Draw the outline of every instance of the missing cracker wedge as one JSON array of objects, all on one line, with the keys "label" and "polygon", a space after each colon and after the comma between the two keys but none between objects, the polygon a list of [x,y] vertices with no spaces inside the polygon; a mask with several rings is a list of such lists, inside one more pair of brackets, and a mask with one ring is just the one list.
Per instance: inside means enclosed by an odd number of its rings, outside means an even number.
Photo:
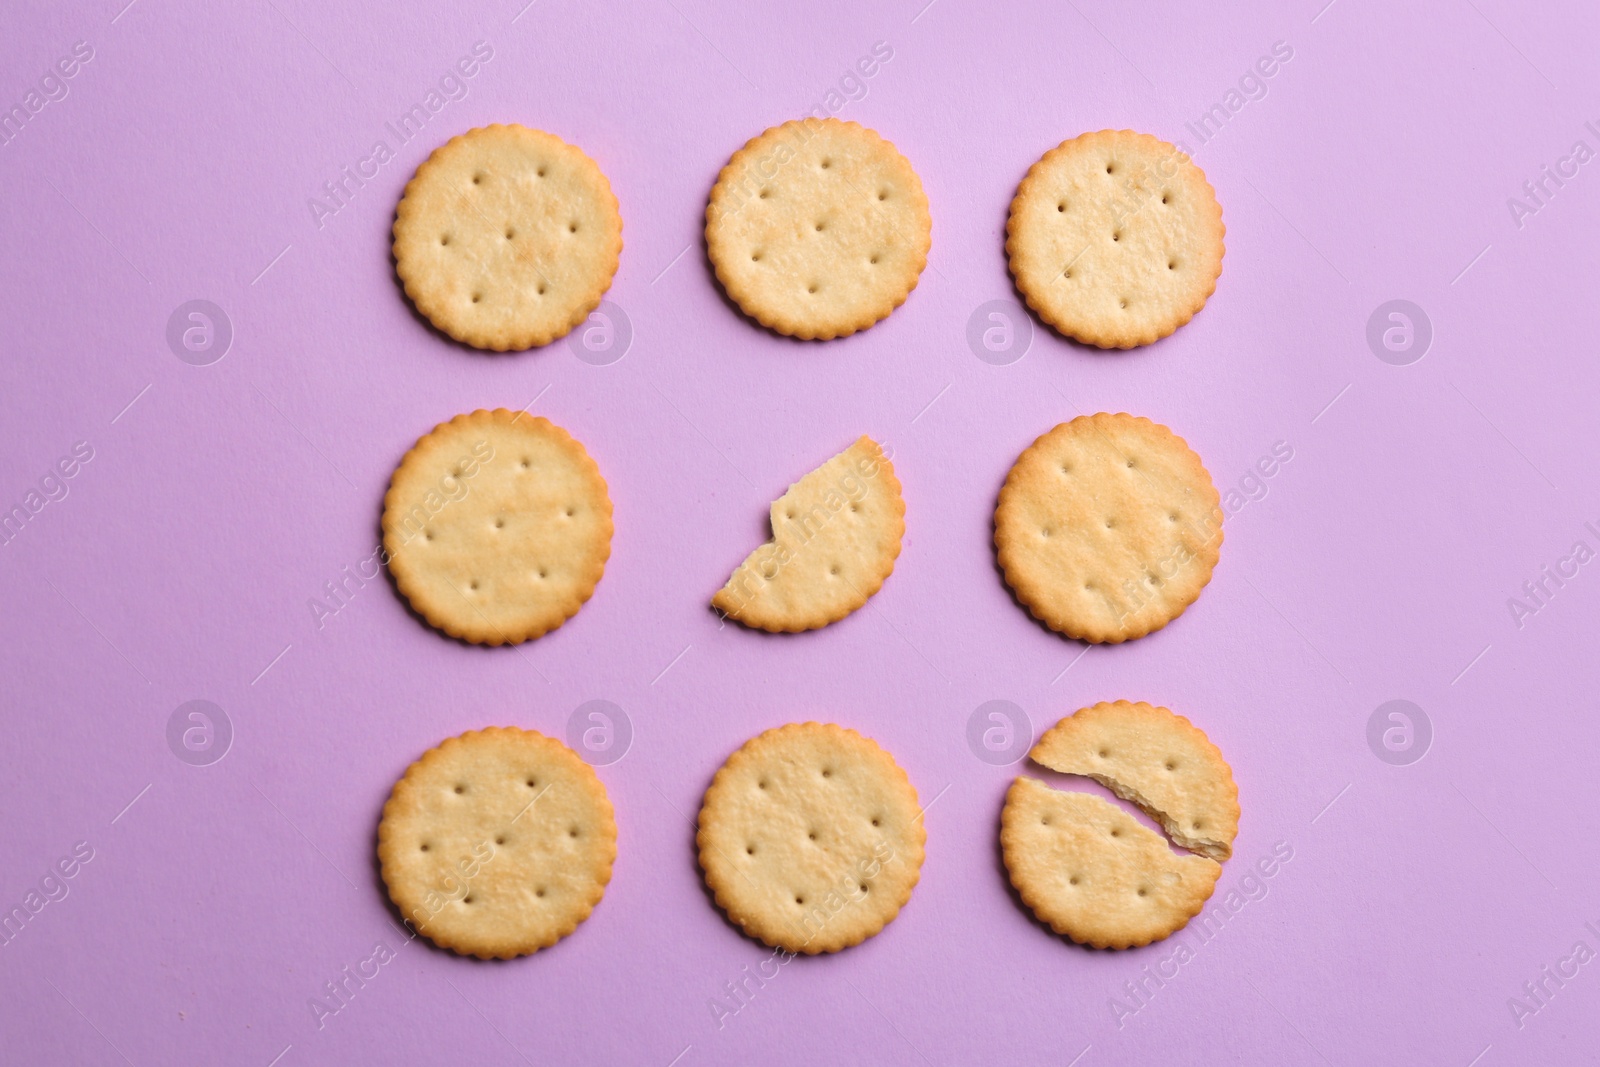
[{"label": "missing cracker wedge", "polygon": [[883,449],[867,435],[795,483],[770,508],[772,539],[751,553],[712,600],[713,607],[727,617],[751,627],[774,632],[801,632],[834,623],[864,605],[891,573],[901,548],[905,510],[900,484]]}]

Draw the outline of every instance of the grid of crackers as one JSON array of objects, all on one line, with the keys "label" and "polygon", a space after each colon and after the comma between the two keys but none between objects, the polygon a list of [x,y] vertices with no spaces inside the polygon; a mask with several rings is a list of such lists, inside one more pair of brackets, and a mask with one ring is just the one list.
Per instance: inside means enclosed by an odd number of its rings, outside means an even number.
[{"label": "grid of crackers", "polygon": [[[1222,751],[1187,717],[1151,703],[1116,700],[1079,709],[1043,733],[1027,754],[1034,767],[1099,783],[1124,804],[1032,774],[1016,777],[1005,797],[997,831],[1003,866],[1020,902],[1053,933],[1094,948],[1130,950],[1170,936],[1207,904],[1239,829],[1238,791]],[[445,950],[485,959],[531,955],[574,933],[603,900],[618,852],[618,823],[603,781],[582,755],[561,741],[518,726],[494,726],[446,739],[421,754],[395,783],[378,827],[378,862],[391,902],[409,928]],[[383,557],[400,595],[421,622],[464,643],[515,647],[569,623],[596,593],[610,555],[615,518],[606,477],[583,443],[549,419],[499,407],[454,415],[419,438],[397,465],[382,505]],[[789,954],[837,953],[881,932],[909,903],[925,858],[924,809],[909,775],[878,742],[840,724],[780,723],[739,745],[710,780],[696,823],[698,859],[709,892],[733,931]],[[1066,640],[1109,645],[1139,639],[1173,622],[1200,597],[1220,559],[1223,510],[1202,459],[1170,428],[1137,415],[1103,412],[1045,428],[1009,469],[993,515],[994,562],[1019,606]],[[419,166],[396,209],[392,248],[396,276],[415,310],[444,337],[482,351],[519,352],[548,345],[589,321],[616,276],[623,248],[621,208],[599,163],[551,132],[499,123],[454,136]],[[912,163],[877,132],[851,122],[808,117],[769,128],[734,151],[709,192],[704,221],[705,252],[728,302],[763,330],[823,343],[874,327],[908,302],[928,261],[932,230],[929,201]],[[1082,134],[1046,151],[1022,178],[1010,207],[1005,246],[1016,289],[1038,319],[1074,343],[1112,350],[1152,344],[1187,324],[1214,294],[1224,252],[1221,208],[1202,171],[1178,148],[1145,133],[1107,130]],[[862,609],[892,575],[906,529],[907,503],[888,448],[868,435],[820,447],[816,462],[772,500],[769,540],[753,548],[708,600],[721,619],[797,641]]]}]

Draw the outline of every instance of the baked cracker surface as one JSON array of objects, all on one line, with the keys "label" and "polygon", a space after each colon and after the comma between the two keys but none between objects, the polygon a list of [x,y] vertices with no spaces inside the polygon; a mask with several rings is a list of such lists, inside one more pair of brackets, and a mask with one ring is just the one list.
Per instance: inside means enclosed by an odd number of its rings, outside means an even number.
[{"label": "baked cracker surface", "polygon": [[1068,337],[1095,347],[1124,349],[1152,343],[1189,322],[1214,292],[1224,253],[1222,211],[1202,170],[1177,147],[1149,135],[1127,130],[1106,130],[1078,136],[1050,150],[1028,170],[1013,200],[1007,225],[1009,266],[1020,292],[1040,318]]},{"label": "baked cracker surface", "polygon": [[497,351],[521,350],[550,343],[585,321],[610,286],[620,261],[622,224],[616,198],[599,166],[579,149],[551,134],[514,124],[496,124],[462,133],[434,151],[407,185],[393,223],[393,250],[398,276],[418,311],[442,332],[472,347]]},{"label": "baked cracker surface", "polygon": [[1137,806],[1159,822],[1175,844],[1221,862],[1230,858],[1240,813],[1237,787],[1223,753],[1187,718],[1146,702],[1119,701],[1094,703],[1061,720],[1042,735],[1028,755],[1034,762],[1057,772],[1088,776]]},{"label": "baked cracker surface", "polygon": [[1077,417],[1040,436],[1015,462],[1000,493],[994,521],[997,558],[1007,583],[1035,618],[1069,637],[1099,643],[1119,643],[1161,629],[1198,598],[1218,561],[1222,536],[1222,512],[1218,493],[1198,456],[1171,429],[1125,413]]},{"label": "baked cracker surface", "polygon": [[421,438],[398,465],[385,498],[382,526],[387,561],[401,593],[430,624],[452,636],[478,644],[498,645],[534,639],[563,624],[591,597],[610,555],[612,506],[599,468],[572,435],[544,418],[498,408],[459,415]]},{"label": "baked cracker surface", "polygon": [[1011,882],[1029,909],[1057,933],[1094,948],[1126,949],[1161,940],[1184,926],[1201,909],[1214,890],[1222,866],[1207,857],[1173,854],[1165,839],[1110,802],[1093,794],[1055,790],[1033,778],[1017,778],[1008,791],[1001,818],[1002,857]]},{"label": "baked cracker surface", "polygon": [[707,205],[705,233],[709,258],[726,293],[746,314],[776,332],[802,339],[825,340],[852,334],[886,318],[915,288],[931,247],[931,218],[920,180],[906,158],[875,132],[851,121],[808,118],[768,129],[741,148],[722,169]]},{"label": "baked cracker surface", "polygon": [[773,728],[744,743],[716,773],[699,814],[697,839],[700,864],[718,905],[743,932],[773,947],[808,954],[839,951],[876,934],[901,911],[919,880],[926,835],[915,789],[893,758],[873,741],[843,726],[809,722]]},{"label": "baked cracker surface", "polygon": [[874,440],[865,436],[793,484],[769,509],[773,539],[751,553],[712,600],[715,609],[745,625],[773,632],[798,632],[823,626],[843,618],[865,604],[892,572],[901,549],[905,509],[900,485],[889,460]]},{"label": "baked cracker surface", "polygon": [[482,958],[510,958],[546,948],[574,931],[600,902],[612,873],[618,833],[606,791],[593,770],[568,747],[537,732],[510,727],[493,727],[451,738],[424,753],[397,782],[385,806],[377,835],[380,872],[391,898],[407,925],[443,948]]}]

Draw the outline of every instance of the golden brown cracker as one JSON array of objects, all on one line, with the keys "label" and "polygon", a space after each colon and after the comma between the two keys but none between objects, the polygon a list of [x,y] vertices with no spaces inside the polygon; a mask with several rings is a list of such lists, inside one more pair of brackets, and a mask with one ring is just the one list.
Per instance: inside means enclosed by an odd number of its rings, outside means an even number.
[{"label": "golden brown cracker", "polygon": [[1035,762],[1058,772],[1088,776],[1111,790],[1120,798],[1133,802],[1162,825],[1174,843],[1220,862],[1229,859],[1240,816],[1238,792],[1231,770],[1219,749],[1189,719],[1146,702],[1099,702],[1059,721],[1041,736],[1029,754]]},{"label": "golden brown cracker", "polygon": [[441,947],[481,958],[511,958],[551,946],[587,919],[604,894],[616,855],[617,830],[607,792],[592,769],[568,747],[535,731],[494,727],[447,739],[410,766],[385,803],[377,837],[382,879],[406,923]]},{"label": "golden brown cracker", "polygon": [[699,861],[718,904],[742,931],[774,947],[807,954],[839,951],[876,934],[900,912],[918,881],[926,837],[916,793],[904,771],[875,743],[852,730],[809,721],[768,730],[747,742],[720,768],[705,796],[698,823]]},{"label": "golden brown cracker", "polygon": [[878,134],[851,121],[809,118],[768,129],[733,155],[713,187],[706,213],[706,247],[717,276],[728,295],[746,314],[779,333],[803,339],[833,339],[868,328],[900,306],[915,287],[931,246],[931,217],[919,178],[905,157]]},{"label": "golden brown cracker", "polygon": [[1040,436],[1015,462],[1001,491],[995,515],[995,545],[1006,582],[1034,616],[1053,629],[1083,641],[1117,643],[1161,629],[1199,597],[1218,560],[1223,530],[1219,496],[1198,456],[1169,428],[1132,415],[1102,413],[1073,419]]},{"label": "golden brown cracker", "polygon": [[1033,778],[1017,778],[1008,791],[1001,821],[1002,858],[1013,885],[1032,913],[1058,933],[1092,947],[1121,949],[1142,946],[1169,936],[1200,911],[1212,893],[1222,868],[1215,861],[1197,855],[1175,855],[1162,837],[1107,800],[1089,793],[1057,791]]},{"label": "golden brown cracker", "polygon": [[534,639],[563,624],[590,598],[610,556],[612,506],[600,470],[578,441],[545,418],[499,409],[457,416],[420,439],[398,466],[385,498],[382,533],[389,566],[401,593],[430,624],[454,637],[480,644],[498,645]]},{"label": "golden brown cracker", "polygon": [[798,632],[827,625],[857,610],[878,590],[895,566],[905,528],[902,489],[890,462],[876,442],[865,436],[794,484],[770,507],[772,539],[751,553],[712,600],[713,607],[730,618],[770,632]]},{"label": "golden brown cracker", "polygon": [[1222,213],[1213,190],[1198,166],[1176,147],[1145,133],[1106,130],[1079,136],[1049,151],[1029,169],[1013,200],[1007,226],[1006,250],[1018,289],[1039,317],[1068,337],[1101,348],[1127,348],[1152,343],[1186,324],[1214,292],[1224,252]]},{"label": "golden brown cracker", "polygon": [[616,198],[599,166],[579,149],[550,134],[514,124],[494,124],[456,136],[431,154],[407,185],[393,224],[393,250],[398,275],[417,310],[445,334],[474,347],[496,351],[519,350],[547,344],[585,321],[609,287],[619,265],[622,223]]}]

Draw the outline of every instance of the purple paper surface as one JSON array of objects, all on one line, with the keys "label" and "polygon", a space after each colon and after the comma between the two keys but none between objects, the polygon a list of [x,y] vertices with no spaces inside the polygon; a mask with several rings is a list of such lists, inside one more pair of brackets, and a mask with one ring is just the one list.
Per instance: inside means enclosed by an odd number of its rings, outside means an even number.
[{"label": "purple paper surface", "polygon": [[[1593,338],[1600,189],[1600,12],[1582,3],[1227,3],[1178,9],[1108,2],[748,5],[674,0],[605,7],[555,0],[422,4],[24,0],[0,11],[0,405],[0,510],[24,509],[1,540],[5,766],[0,805],[0,1062],[21,1064],[704,1063],[1582,1064],[1600,1061],[1600,841],[1588,826],[1596,804],[1595,611],[1600,599],[1600,367]],[[1142,951],[1085,951],[1036,924],[1007,887],[995,838],[1011,767],[967,738],[1005,700],[1038,732],[1082,704],[1144,698],[1190,716],[1224,750],[1240,787],[1242,829],[1213,901],[1223,916]],[[565,738],[592,700],[612,701],[613,749],[591,755],[618,811],[619,857],[606,899],[572,937],[530,958],[486,964],[401,940],[374,869],[375,820],[393,782],[425,748],[468,728],[511,723]],[[514,649],[468,648],[426,628],[370,568],[387,477],[415,438],[454,413],[530,404],[582,440],[606,475],[616,510],[613,555],[594,599],[560,631]],[[416,317],[393,278],[388,231],[403,184],[437,143],[491,121],[552,130],[596,159],[620,198],[626,246],[609,300],[614,345],[489,355],[448,342]],[[838,955],[775,965],[714,908],[696,869],[692,818],[721,760],[760,729],[810,718],[852,725],[890,749],[929,806],[922,884],[883,933]],[[1119,647],[1068,642],[1029,619],[999,579],[990,542],[995,495],[1019,450],[1058,421],[1106,409],[1167,423],[1199,452],[1229,503],[1221,565],[1201,599],[1165,631]],[[707,267],[700,234],[707,191],[730,154],[763,128],[818,108],[878,129],[918,168],[935,222],[921,285],[891,318],[848,340],[801,344],[763,331],[727,304]],[[1083,131],[1127,126],[1185,144],[1224,206],[1228,255],[1212,301],[1173,337],[1125,354],[1079,348],[1015,310],[1002,233],[1016,183],[1043,151]],[[908,512],[897,570],[866,608],[823,631],[780,639],[719,623],[707,600],[766,531],[767,506],[789,483],[864,432],[892,446]]]}]

